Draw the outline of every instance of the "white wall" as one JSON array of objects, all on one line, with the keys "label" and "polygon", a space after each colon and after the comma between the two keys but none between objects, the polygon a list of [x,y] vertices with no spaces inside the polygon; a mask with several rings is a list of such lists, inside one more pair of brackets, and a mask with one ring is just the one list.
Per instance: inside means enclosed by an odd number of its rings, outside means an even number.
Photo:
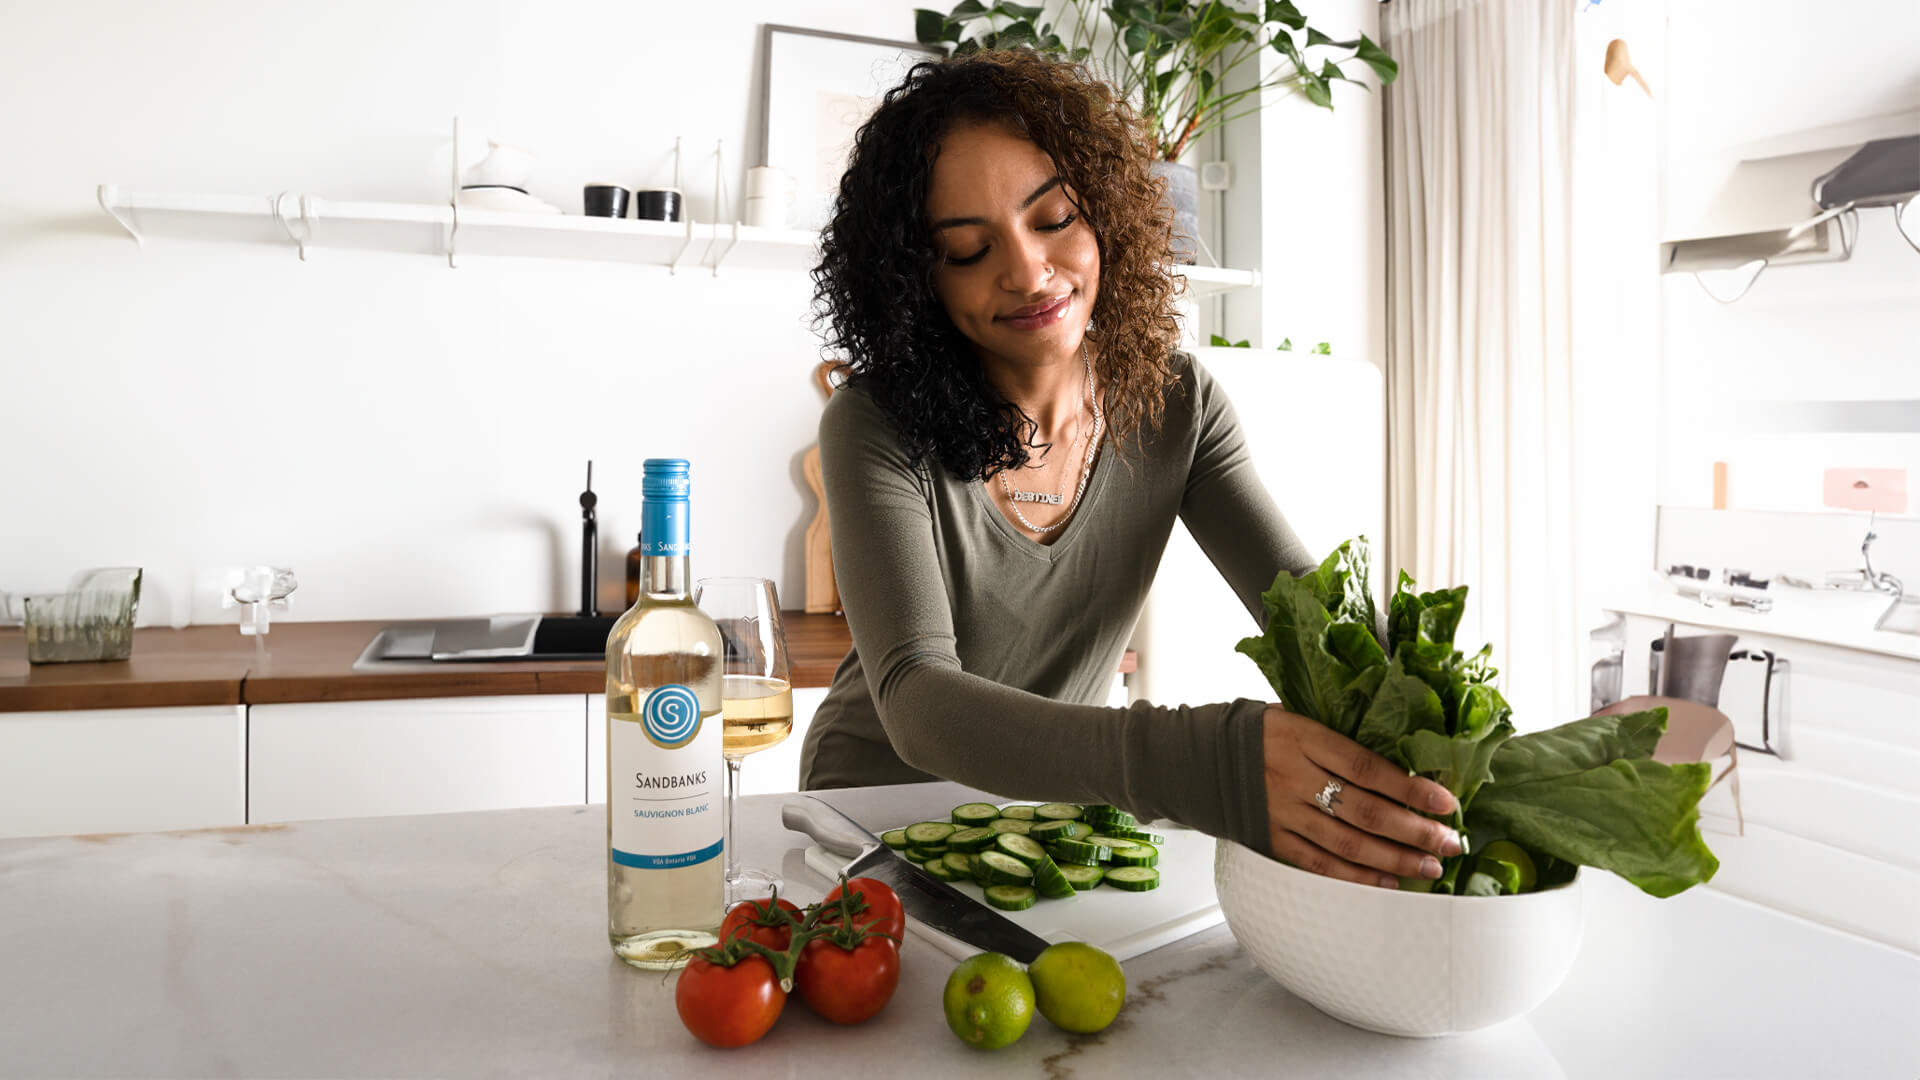
[{"label": "white wall", "polygon": [[[1662,504],[1711,506],[1713,461],[1729,463],[1729,506],[1734,509],[1819,511],[1823,469],[1834,466],[1904,467],[1920,482],[1920,433],[1790,430],[1741,405],[1746,402],[1920,399],[1920,256],[1898,235],[1889,209],[1862,211],[1857,248],[1849,262],[1769,267],[1740,301],[1721,306],[1687,274],[1663,277],[1664,424],[1658,499]],[[1669,23],[1665,190],[1668,228],[1679,235],[1704,198],[1738,160],[1859,143],[1868,132],[1920,134],[1920,8],[1905,0],[1853,0],[1822,6],[1819,22],[1828,32],[1808,34],[1804,6],[1781,0],[1696,0],[1672,5]],[[1780,74],[1792,70],[1832,72],[1818,78],[1819,92]],[[1848,42],[1837,62],[1831,51],[1835,39]]]},{"label": "white wall", "polygon": [[685,136],[692,211],[708,219],[713,140],[726,139],[729,183],[737,194],[758,128],[759,25],[765,21],[911,40],[912,3],[760,2],[694,7],[598,2],[62,2],[0,1],[0,150],[10,165],[0,204],[0,591],[58,587],[79,566],[138,563],[148,569],[143,622],[230,621],[191,587],[197,577],[224,566],[270,561],[294,567],[302,582],[289,618],[409,617],[572,607],[577,603],[578,493],[590,457],[601,497],[602,604],[618,606],[621,558],[638,528],[640,460],[678,454],[694,459],[696,573],[768,573],[793,607],[803,601],[800,538],[813,509],[798,464],[817,423],[816,340],[804,323],[811,288],[802,274],[685,274],[604,264],[469,259],[456,271],[429,257],[320,251],[301,264],[290,249],[154,242],[143,252],[95,206],[94,186],[266,195],[286,189],[339,199],[444,202],[452,115],[463,116],[463,135],[500,133],[541,153],[533,193],[576,213],[581,182],[665,183],[675,135]]}]

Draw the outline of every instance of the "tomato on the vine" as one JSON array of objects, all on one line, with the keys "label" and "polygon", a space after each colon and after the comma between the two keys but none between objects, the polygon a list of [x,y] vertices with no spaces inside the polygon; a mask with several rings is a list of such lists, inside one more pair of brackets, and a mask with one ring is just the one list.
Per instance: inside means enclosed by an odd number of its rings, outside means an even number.
[{"label": "tomato on the vine", "polygon": [[728,967],[697,954],[681,971],[675,991],[675,1006],[684,1025],[696,1037],[711,1046],[723,1048],[742,1046],[756,1041],[773,1026],[788,999],[772,964],[762,955],[749,955]]},{"label": "tomato on the vine", "polygon": [[779,917],[771,914],[776,908],[787,912],[797,924],[801,918],[801,911],[794,903],[782,898],[767,900],[743,901],[729,910],[718,934],[723,943],[741,935],[776,951],[785,952],[791,943],[792,926],[780,922]]},{"label": "tomato on the vine", "polygon": [[891,936],[897,945],[905,936],[905,912],[897,896],[884,882],[866,877],[857,877],[845,881],[830,892],[823,903],[821,921],[825,923],[837,923],[840,917],[836,907],[844,892],[861,894],[860,898],[867,908],[852,917],[856,926]]},{"label": "tomato on the vine", "polygon": [[874,1016],[888,1003],[898,983],[900,969],[898,951],[893,940],[870,933],[849,949],[830,937],[811,940],[803,947],[795,973],[795,988],[812,1009],[823,1018],[839,1024],[854,1024]]}]

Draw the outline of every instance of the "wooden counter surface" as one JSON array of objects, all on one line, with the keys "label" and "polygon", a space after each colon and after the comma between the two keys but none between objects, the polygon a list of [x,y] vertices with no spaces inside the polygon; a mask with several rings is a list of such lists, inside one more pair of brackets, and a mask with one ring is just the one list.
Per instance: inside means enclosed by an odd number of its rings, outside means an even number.
[{"label": "wooden counter surface", "polygon": [[[23,634],[18,628],[0,628],[0,712],[200,705],[227,705],[466,696],[602,692],[606,681],[601,661],[565,661],[399,665],[391,672],[357,672],[352,666],[377,632],[397,620],[333,622],[276,622],[265,638],[245,638],[231,625],[139,629],[128,661],[28,665]],[[852,643],[843,617],[786,612],[792,683],[797,688],[826,686]]]},{"label": "wooden counter surface", "polygon": [[[24,637],[19,628],[0,628],[0,712],[400,699],[405,698],[602,692],[605,666],[600,661],[565,661],[404,665],[391,672],[358,672],[351,666],[372,639],[390,621],[276,622],[264,638],[245,638],[231,625],[138,629],[129,661],[28,665]],[[788,611],[786,616],[792,684],[797,688],[826,687],[852,642],[841,616]],[[1119,670],[1134,671],[1134,654],[1129,650]]]}]

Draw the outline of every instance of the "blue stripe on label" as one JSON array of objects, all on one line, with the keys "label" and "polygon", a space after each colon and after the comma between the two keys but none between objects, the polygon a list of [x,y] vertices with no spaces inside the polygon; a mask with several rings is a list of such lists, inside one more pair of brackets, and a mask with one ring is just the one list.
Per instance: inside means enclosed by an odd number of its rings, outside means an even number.
[{"label": "blue stripe on label", "polygon": [[622,866],[643,869],[669,869],[695,865],[717,857],[722,853],[723,841],[717,841],[711,845],[696,851],[672,855],[646,855],[630,853],[610,848],[612,860]]}]

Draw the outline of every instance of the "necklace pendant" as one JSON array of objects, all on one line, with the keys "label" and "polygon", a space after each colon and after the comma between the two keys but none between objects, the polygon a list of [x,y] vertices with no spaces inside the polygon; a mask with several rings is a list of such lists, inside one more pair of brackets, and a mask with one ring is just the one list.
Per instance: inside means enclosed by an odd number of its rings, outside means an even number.
[{"label": "necklace pendant", "polygon": [[1056,506],[1063,504],[1064,498],[1060,493],[1027,491],[1016,488],[1009,488],[1010,501],[1018,503],[1043,503]]}]

